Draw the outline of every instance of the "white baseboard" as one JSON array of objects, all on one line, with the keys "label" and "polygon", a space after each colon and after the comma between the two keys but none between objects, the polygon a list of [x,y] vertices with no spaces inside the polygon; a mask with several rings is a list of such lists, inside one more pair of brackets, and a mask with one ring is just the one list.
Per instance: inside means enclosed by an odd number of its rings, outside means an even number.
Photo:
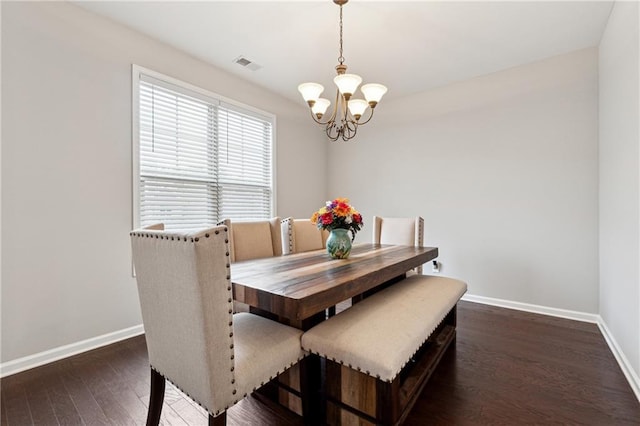
[{"label": "white baseboard", "polygon": [[631,365],[619,346],[603,319],[599,317],[598,325],[608,345],[621,368],[637,399],[640,401],[640,378]]},{"label": "white baseboard", "polygon": [[0,363],[0,377],[4,377],[65,358],[123,340],[132,337],[143,334],[144,330],[142,325],[138,325],[132,327],[81,341],[13,360],[4,363]]},{"label": "white baseboard", "polygon": [[523,311],[551,316],[591,323],[599,323],[600,319],[599,315],[577,311],[554,308],[543,306],[506,300],[474,295],[466,294],[462,298],[462,300],[478,303],[501,307]]},{"label": "white baseboard", "polygon": [[640,379],[637,374],[620,348],[604,321],[600,315],[568,310],[553,308],[537,305],[473,295],[465,294],[462,298],[462,300],[523,311],[597,324],[609,348],[613,354],[621,369],[632,389],[637,399],[640,401]]}]

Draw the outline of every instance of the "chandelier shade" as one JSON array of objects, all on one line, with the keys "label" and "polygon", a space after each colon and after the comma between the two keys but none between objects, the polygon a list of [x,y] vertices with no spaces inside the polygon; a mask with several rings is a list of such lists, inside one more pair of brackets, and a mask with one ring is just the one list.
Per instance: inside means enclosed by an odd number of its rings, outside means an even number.
[{"label": "chandelier shade", "polygon": [[304,100],[308,103],[311,102],[310,106],[313,106],[313,103],[319,98],[320,94],[324,91],[324,87],[320,84],[316,83],[303,83],[298,86],[298,89],[302,95]]},{"label": "chandelier shade", "polygon": [[383,85],[375,83],[369,83],[371,84],[366,84],[361,87],[361,90],[366,100],[369,104],[373,103],[377,104],[381,99],[383,95],[387,92],[387,88]]},{"label": "chandelier shade", "polygon": [[348,108],[350,112],[356,119],[357,122],[360,118],[364,113],[367,107],[368,107],[368,103],[364,100],[360,99],[355,99],[348,101]]},{"label": "chandelier shade", "polygon": [[342,74],[334,77],[334,82],[338,88],[339,92],[346,97],[347,101],[351,95],[353,95],[362,81],[362,79],[360,76],[353,74]]},{"label": "chandelier shade", "polygon": [[[337,87],[335,101],[331,112],[327,114],[327,111],[331,105],[331,101],[320,97],[325,88],[320,84],[311,82],[299,84],[298,89],[310,109],[312,118],[319,124],[325,126],[325,131],[329,139],[333,141],[340,139],[346,141],[355,137],[358,127],[369,122],[373,116],[374,109],[388,90],[384,85],[376,83],[364,84],[360,89],[366,100],[353,98],[363,80],[359,75],[346,73],[347,67],[344,63],[343,50],[343,13],[342,8],[349,0],[333,0],[340,8],[340,15],[339,52],[338,63],[336,67],[337,75],[333,80]],[[364,118],[368,111],[368,117]],[[327,117],[324,121],[322,117]]]},{"label": "chandelier shade", "polygon": [[318,98],[312,107],[312,111],[317,117],[321,118],[325,113],[331,103],[328,99],[322,98]]}]

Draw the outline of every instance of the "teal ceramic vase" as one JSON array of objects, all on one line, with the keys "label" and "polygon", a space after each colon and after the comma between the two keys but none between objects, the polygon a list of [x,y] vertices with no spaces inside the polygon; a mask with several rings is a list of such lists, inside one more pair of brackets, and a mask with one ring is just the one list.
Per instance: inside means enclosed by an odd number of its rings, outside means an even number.
[{"label": "teal ceramic vase", "polygon": [[328,238],[326,244],[327,251],[331,258],[336,259],[347,259],[349,256],[352,247],[349,232],[347,229],[332,229]]}]

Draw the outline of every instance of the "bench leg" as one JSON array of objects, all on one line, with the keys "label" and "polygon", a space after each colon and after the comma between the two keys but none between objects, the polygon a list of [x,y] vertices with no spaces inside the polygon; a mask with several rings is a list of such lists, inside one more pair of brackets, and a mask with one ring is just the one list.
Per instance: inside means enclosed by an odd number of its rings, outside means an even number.
[{"label": "bench leg", "polygon": [[378,380],[376,384],[376,418],[380,420],[385,425],[392,425],[396,424],[400,416],[400,378],[396,377],[394,381],[390,383]]},{"label": "bench leg", "polygon": [[325,423],[324,418],[323,399],[321,393],[321,360],[318,356],[311,354],[299,362],[300,374],[300,382],[302,406],[303,417],[305,425],[320,425]]}]

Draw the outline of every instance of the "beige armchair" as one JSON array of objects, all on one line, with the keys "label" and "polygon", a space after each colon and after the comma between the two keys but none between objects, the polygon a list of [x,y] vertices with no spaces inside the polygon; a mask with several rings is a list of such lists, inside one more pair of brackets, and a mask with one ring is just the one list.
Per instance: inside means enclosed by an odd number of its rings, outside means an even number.
[{"label": "beige armchair", "polygon": [[151,370],[151,389],[147,425],[157,425],[160,419],[164,396],[165,380],[169,380],[209,412],[209,424],[222,425],[226,423],[226,410],[252,392],[295,364],[306,355],[300,348],[301,331],[249,313],[233,314],[232,288],[230,278],[230,257],[228,230],[224,225],[189,233],[175,233],[154,229],[134,230],[130,234],[139,295]]},{"label": "beige armchair", "polygon": [[[408,245],[421,247],[423,244],[424,222],[423,218],[419,216],[404,218],[389,218],[374,216],[372,221],[373,227],[373,242],[379,244]],[[418,274],[422,274],[422,266],[415,269]]]},{"label": "beige armchair", "polygon": [[308,219],[296,219],[289,217],[281,221],[283,255],[322,249],[326,247],[326,241],[329,235],[329,231],[317,229],[317,226]]}]

